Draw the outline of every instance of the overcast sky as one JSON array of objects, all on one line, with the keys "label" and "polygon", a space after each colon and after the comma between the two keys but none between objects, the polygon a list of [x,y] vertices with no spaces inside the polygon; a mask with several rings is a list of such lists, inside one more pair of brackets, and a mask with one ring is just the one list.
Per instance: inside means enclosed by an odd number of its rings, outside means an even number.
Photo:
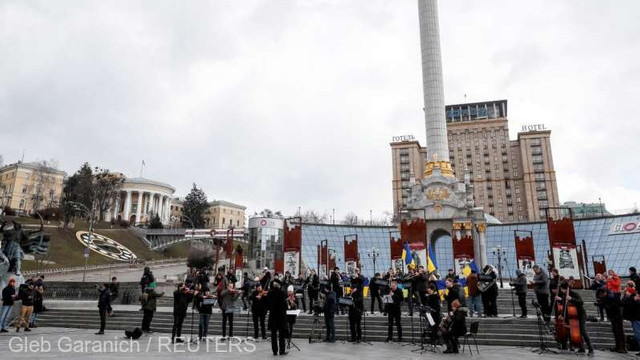
[{"label": "overcast sky", "polygon": [[[71,175],[84,161],[138,177],[142,159],[147,163],[142,176],[172,184],[183,197],[195,181],[210,197],[245,204],[251,213],[267,207],[290,215],[300,208],[330,212],[335,207],[337,219],[352,211],[367,219],[371,208],[375,218],[392,209],[390,140],[395,135],[412,134],[425,143],[417,4],[416,0],[357,0],[129,1],[0,1],[0,152],[6,164],[17,161],[25,149],[25,161],[54,158]],[[637,113],[640,96],[640,1],[563,0],[503,1],[446,0],[439,3],[446,103],[489,100],[508,99],[511,139],[522,125],[544,123],[550,130],[561,201],[605,202],[610,209],[630,208],[640,201],[640,170]]]}]

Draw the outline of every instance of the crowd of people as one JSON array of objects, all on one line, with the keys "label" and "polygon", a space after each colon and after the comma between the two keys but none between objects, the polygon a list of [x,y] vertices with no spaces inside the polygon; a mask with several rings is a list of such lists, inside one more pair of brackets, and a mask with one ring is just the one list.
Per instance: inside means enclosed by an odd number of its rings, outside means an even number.
[{"label": "crowd of people", "polygon": [[9,326],[11,321],[10,316],[13,308],[18,301],[22,303],[19,314],[17,318],[12,320],[16,328],[16,333],[22,329],[26,332],[30,332],[32,328],[37,328],[37,323],[38,315],[45,310],[44,304],[45,284],[43,274],[38,277],[32,277],[23,284],[18,287],[15,279],[11,278],[8,282],[7,286],[2,290],[2,309],[0,312],[0,332],[4,333],[9,331]]},{"label": "crowd of people", "polygon": [[[401,274],[391,267],[385,274],[377,273],[368,281],[357,268],[348,276],[337,267],[321,279],[313,269],[307,275],[299,274],[296,278],[287,271],[282,275],[265,268],[258,277],[244,273],[239,283],[234,271],[218,271],[211,280],[207,269],[191,270],[174,292],[172,341],[183,342],[182,329],[190,304],[193,312],[198,314],[198,340],[206,341],[213,308],[217,306],[222,314],[222,340],[233,337],[234,314],[244,311],[250,312],[255,339],[267,339],[267,330],[270,330],[273,354],[286,354],[285,343],[293,334],[296,316],[290,312],[296,310],[318,315],[323,314],[326,333],[324,341],[335,342],[335,316],[348,315],[350,341],[358,343],[363,340],[362,319],[367,309],[372,314],[380,313],[388,319],[387,341],[394,341],[394,327],[398,341],[402,342],[402,307],[406,304],[409,316],[413,316],[414,311],[428,312],[431,318],[430,329],[432,336],[442,339],[446,347],[445,353],[457,353],[459,346],[458,338],[467,332],[466,317],[498,317],[498,299],[497,270],[489,264],[479,272],[472,270],[467,277],[458,276],[452,269],[442,278],[437,274],[427,272],[424,267],[410,268],[406,274]],[[572,287],[572,280],[560,277],[557,270],[551,268],[550,275],[537,264],[533,269],[534,276],[530,281],[522,271],[518,270],[510,285],[521,309],[521,318],[527,318],[527,291],[533,291],[541,318],[549,325],[554,318],[556,324],[564,321],[565,314],[558,311],[558,305],[571,306],[577,310],[581,341],[577,351],[593,354],[593,347],[586,328],[587,316],[585,301]],[[630,320],[636,340],[640,340],[640,296],[637,291],[638,277],[635,268],[630,268],[629,281],[623,284],[619,276],[611,270],[606,274],[597,274],[591,286],[595,293],[595,303],[599,309],[600,321],[609,320],[616,341],[613,350],[622,353],[627,352],[623,321]],[[152,271],[146,267],[140,283],[142,308],[144,312],[142,331],[149,332],[156,306],[156,299],[164,294],[157,291]],[[99,334],[104,332],[104,321],[112,312],[110,304],[115,292],[117,297],[117,282],[115,278],[112,283],[101,285],[99,305],[102,325]],[[2,292],[4,304],[11,304],[16,297],[10,289]],[[364,307],[365,287],[367,283],[371,301],[369,310]],[[37,298],[36,282],[27,287],[32,298]],[[31,309],[24,309],[24,318],[30,318]],[[573,346],[558,340],[561,348]],[[22,301],[29,306],[31,300],[28,295]],[[443,296],[440,288],[443,281],[446,290]]]}]

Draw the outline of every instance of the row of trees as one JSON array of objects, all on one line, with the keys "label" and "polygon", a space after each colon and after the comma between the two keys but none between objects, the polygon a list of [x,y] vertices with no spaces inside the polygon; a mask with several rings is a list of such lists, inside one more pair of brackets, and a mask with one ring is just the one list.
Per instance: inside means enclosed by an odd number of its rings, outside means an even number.
[{"label": "row of trees", "polygon": [[[365,219],[360,218],[353,212],[349,212],[340,220],[336,220],[334,223],[346,225],[367,225],[386,226],[391,225],[393,221],[393,217],[391,213],[385,212],[383,217],[374,219],[373,218]],[[295,215],[301,217],[303,222],[308,223],[325,224],[333,222],[331,215],[327,212],[320,212],[313,210],[308,210]],[[259,212],[254,212],[254,216],[259,216],[273,218],[283,219],[286,217],[279,211],[273,211],[269,209],[265,209]]]},{"label": "row of trees", "polygon": [[121,189],[124,182],[124,174],[110,172],[108,169],[97,167],[91,167],[88,163],[84,163],[76,173],[66,179],[63,187],[62,204],[62,210],[65,220],[65,226],[73,217],[77,216],[78,209],[72,203],[78,203],[83,204],[88,209],[92,210],[98,221],[104,220],[105,213],[112,205],[120,194]]}]

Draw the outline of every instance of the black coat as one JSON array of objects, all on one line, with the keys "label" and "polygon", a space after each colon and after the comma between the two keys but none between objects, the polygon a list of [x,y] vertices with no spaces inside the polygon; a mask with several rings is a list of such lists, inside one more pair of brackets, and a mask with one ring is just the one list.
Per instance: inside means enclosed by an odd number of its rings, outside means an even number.
[{"label": "black coat", "polygon": [[466,311],[460,308],[454,312],[452,318],[451,316],[452,322],[450,328],[450,333],[456,337],[465,335],[467,330],[466,323]]},{"label": "black coat", "polygon": [[376,280],[380,280],[377,278],[371,278],[369,282],[369,287],[371,294],[372,297],[376,297],[379,296],[380,292],[379,286],[375,283]]},{"label": "black coat", "polygon": [[331,289],[334,293],[335,292],[338,297],[342,296],[342,288],[340,285],[340,276],[334,272],[332,272],[330,277]]},{"label": "black coat", "polygon": [[325,302],[324,304],[324,308],[325,316],[329,315],[330,316],[334,316],[336,311],[337,299],[335,292],[331,291],[330,292],[326,294]]},{"label": "black coat", "polygon": [[623,318],[630,321],[640,321],[640,301],[636,300],[634,296],[626,296],[622,298],[623,312]]},{"label": "black coat", "polygon": [[286,313],[287,309],[286,298],[286,294],[279,288],[274,287],[268,292],[267,296],[267,300],[269,312],[268,327],[271,330],[283,330],[287,328]]},{"label": "black coat", "polygon": [[252,313],[257,315],[266,314],[266,312],[268,308],[268,301],[266,296],[261,296],[260,300],[258,298],[259,292],[255,289],[252,294],[249,297],[250,300],[252,305],[251,304],[251,309]]},{"label": "black coat", "polygon": [[398,288],[395,291],[389,290],[389,294],[393,293],[392,298],[394,303],[388,304],[387,309],[388,313],[399,313],[401,310],[401,305],[404,299],[404,296],[402,290]]},{"label": "black coat", "polygon": [[635,287],[636,289],[640,289],[640,276],[636,273],[634,273],[630,275],[630,280],[634,282],[635,283]]},{"label": "black coat", "polygon": [[186,316],[188,307],[191,302],[193,298],[193,294],[186,293],[180,289],[174,291],[173,295],[174,299],[173,306],[173,312],[174,316]]},{"label": "black coat", "polygon": [[17,293],[15,287],[7,285],[2,291],[2,297],[3,305],[6,306],[10,306],[14,305],[14,300],[13,296]]},{"label": "black coat", "polygon": [[445,295],[445,300],[447,303],[447,311],[450,312],[452,311],[452,304],[455,300],[459,300],[460,295],[457,287],[454,286],[449,289],[448,290],[446,297]]},{"label": "black coat", "polygon": [[310,275],[307,280],[308,284],[308,290],[309,294],[317,294],[319,290],[319,278],[317,274],[316,274],[312,276]]},{"label": "black coat", "polygon": [[104,290],[99,290],[100,292],[99,296],[98,307],[101,311],[105,311],[110,306],[110,302],[111,298],[109,289],[105,288]]}]

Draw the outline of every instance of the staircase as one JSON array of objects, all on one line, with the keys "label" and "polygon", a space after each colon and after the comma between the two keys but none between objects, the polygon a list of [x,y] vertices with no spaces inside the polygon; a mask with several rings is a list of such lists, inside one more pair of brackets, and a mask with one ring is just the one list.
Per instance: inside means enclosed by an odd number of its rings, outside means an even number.
[{"label": "staircase", "polygon": [[[478,343],[486,345],[534,347],[539,344],[538,326],[534,310],[529,300],[527,305],[531,306],[528,319],[501,318],[467,318],[467,327],[473,321],[479,321]],[[38,321],[39,327],[62,327],[86,329],[99,329],[99,317],[97,310],[53,309],[40,314]],[[613,347],[614,341],[609,322],[587,322],[587,328],[595,349],[600,349]],[[141,325],[142,311],[117,311],[115,316],[107,319],[107,329],[114,330],[132,329]],[[387,319],[381,315],[367,316],[363,319],[366,339],[370,341],[384,341],[387,336]],[[419,342],[420,330],[419,316],[409,317],[405,312],[402,317],[403,339],[408,342],[412,341]],[[294,338],[309,339],[315,318],[311,315],[303,314],[298,317],[294,330]],[[253,327],[250,316],[244,313],[234,315],[234,336],[253,336]],[[173,322],[172,314],[168,312],[156,312],[151,327],[157,333],[170,334]],[[346,339],[349,333],[347,316],[336,316],[336,339]],[[498,307],[501,315],[512,314],[511,299],[508,293],[504,292],[499,296]],[[209,323],[209,335],[214,336],[221,335],[221,313],[214,313]],[[589,296],[590,292],[585,292],[583,298],[589,315],[595,315],[596,311]],[[191,313],[188,313],[182,332],[186,335],[190,333]],[[159,306],[171,306],[171,297],[159,298]],[[197,336],[198,313],[193,316],[194,332]],[[554,344],[553,337],[545,335],[545,341],[550,345]],[[626,323],[626,334],[632,334],[630,326]],[[320,315],[320,334],[324,320]],[[516,315],[521,315],[516,303]],[[405,305],[402,311],[406,311]]]}]

